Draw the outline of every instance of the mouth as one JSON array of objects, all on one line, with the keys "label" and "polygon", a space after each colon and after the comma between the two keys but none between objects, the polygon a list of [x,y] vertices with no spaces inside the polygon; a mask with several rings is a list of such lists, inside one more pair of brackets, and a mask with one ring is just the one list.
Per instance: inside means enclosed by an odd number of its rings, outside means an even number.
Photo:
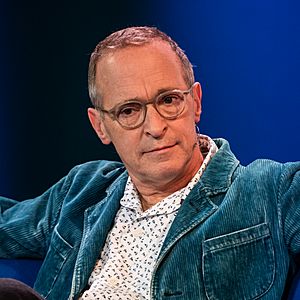
[{"label": "mouth", "polygon": [[177,145],[177,143],[171,145],[165,146],[154,148],[150,150],[144,151],[143,154],[149,154],[154,153],[152,154],[158,153],[156,154],[161,153],[163,153],[168,151]]}]

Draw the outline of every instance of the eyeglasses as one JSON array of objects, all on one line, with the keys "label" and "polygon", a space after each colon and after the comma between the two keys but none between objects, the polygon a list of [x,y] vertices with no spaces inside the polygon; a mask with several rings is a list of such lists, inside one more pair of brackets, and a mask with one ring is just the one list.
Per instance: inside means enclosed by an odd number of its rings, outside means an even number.
[{"label": "eyeglasses", "polygon": [[188,90],[184,91],[176,89],[164,92],[160,94],[152,100],[146,102],[142,102],[137,100],[131,100],[118,104],[110,110],[106,110],[100,107],[96,107],[96,109],[104,113],[107,113],[111,118],[113,120],[117,121],[123,128],[128,129],[134,129],[140,127],[144,122],[146,117],[147,109],[147,105],[152,104],[161,117],[169,120],[176,119],[183,111],[185,107],[186,100],[185,96],[191,92],[194,85],[194,83]]}]

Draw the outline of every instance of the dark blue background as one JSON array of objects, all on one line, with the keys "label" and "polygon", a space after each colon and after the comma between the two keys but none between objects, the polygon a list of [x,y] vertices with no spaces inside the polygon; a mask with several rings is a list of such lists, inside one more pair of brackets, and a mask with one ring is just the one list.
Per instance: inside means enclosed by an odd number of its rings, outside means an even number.
[{"label": "dark blue background", "polygon": [[203,112],[199,130],[214,137],[224,137],[230,140],[232,148],[243,164],[261,157],[284,161],[299,160],[300,139],[299,135],[300,85],[299,80],[300,58],[300,5],[298,1],[259,0],[237,1],[186,0],[182,1],[116,1],[104,4],[100,1],[85,1],[81,3],[64,1],[60,3],[41,1],[1,1],[0,9],[0,194],[21,199],[38,195],[63,176],[76,164],[95,159],[116,159],[117,155],[112,147],[103,146],[92,131],[86,115],[86,110],[89,105],[86,74],[89,56],[97,42],[113,31],[130,25],[154,25],[171,35],[185,50],[195,67],[195,73],[203,88]]}]

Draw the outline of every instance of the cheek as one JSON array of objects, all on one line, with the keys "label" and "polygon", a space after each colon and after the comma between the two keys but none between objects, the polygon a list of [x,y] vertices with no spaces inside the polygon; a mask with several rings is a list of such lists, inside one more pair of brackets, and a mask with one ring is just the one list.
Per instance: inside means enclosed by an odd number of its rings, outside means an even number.
[{"label": "cheek", "polygon": [[192,114],[188,114],[190,115],[184,116],[180,121],[177,126],[177,134],[179,137],[181,133],[186,139],[190,139],[194,137],[195,135],[195,125],[196,125],[194,117]]},{"label": "cheek", "polygon": [[178,126],[176,131],[174,131],[176,135],[180,140],[184,149],[184,152],[188,152],[191,153],[192,149],[197,141],[197,137],[196,133],[195,124],[192,118],[188,118],[190,119],[187,119]]},{"label": "cheek", "polygon": [[131,134],[131,131],[127,132],[121,131],[123,132],[114,132],[114,134],[112,137],[112,142],[116,150],[123,161],[136,159],[138,152],[139,146],[141,139]]}]

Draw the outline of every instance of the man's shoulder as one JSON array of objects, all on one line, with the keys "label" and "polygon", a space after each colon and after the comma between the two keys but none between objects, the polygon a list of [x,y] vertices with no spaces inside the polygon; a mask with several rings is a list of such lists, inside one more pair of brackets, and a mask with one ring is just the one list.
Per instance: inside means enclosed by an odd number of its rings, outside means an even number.
[{"label": "man's shoulder", "polygon": [[76,165],[71,171],[72,172],[87,172],[91,173],[98,172],[104,173],[102,174],[105,175],[116,169],[123,168],[125,168],[124,167],[123,163],[117,161],[99,160],[93,160],[95,161],[91,161],[85,162],[81,164]]},{"label": "man's shoulder", "polygon": [[257,159],[245,166],[243,166],[244,169],[248,171],[253,172],[257,174],[264,173],[270,173],[270,175],[275,174],[273,173],[292,172],[299,171],[300,169],[300,161],[298,162],[286,162],[284,163],[269,159]]},{"label": "man's shoulder", "polygon": [[282,166],[283,168],[283,163],[281,163],[277,161],[269,159],[257,159],[242,167],[247,171],[257,173],[263,173],[272,171],[273,172],[281,172]]},{"label": "man's shoulder", "polygon": [[[257,159],[252,162],[246,165],[239,164],[236,170],[236,174],[242,174],[246,176],[250,176],[250,174],[255,177],[264,176],[268,175],[269,177],[273,177],[280,174],[285,173],[294,173],[300,171],[300,162],[288,162],[284,163],[269,159]],[[217,145],[219,149],[218,153],[216,155],[217,160],[222,167],[228,165],[237,165],[238,160],[231,151],[230,146],[227,140],[220,138],[214,140]]]},{"label": "man's shoulder", "polygon": [[248,184],[252,182],[254,184],[262,185],[267,183],[269,184],[271,183],[276,186],[292,180],[295,176],[300,177],[300,162],[290,162],[284,163],[268,159],[258,159],[245,166],[240,166],[235,174],[238,178],[248,182]]},{"label": "man's shoulder", "polygon": [[93,181],[97,181],[101,183],[109,182],[113,180],[121,174],[125,172],[125,166],[120,162],[115,161],[99,160],[94,160],[96,161],[91,161],[80,164],[71,169],[71,170],[67,176],[68,180],[73,182],[85,184],[92,183]]}]

